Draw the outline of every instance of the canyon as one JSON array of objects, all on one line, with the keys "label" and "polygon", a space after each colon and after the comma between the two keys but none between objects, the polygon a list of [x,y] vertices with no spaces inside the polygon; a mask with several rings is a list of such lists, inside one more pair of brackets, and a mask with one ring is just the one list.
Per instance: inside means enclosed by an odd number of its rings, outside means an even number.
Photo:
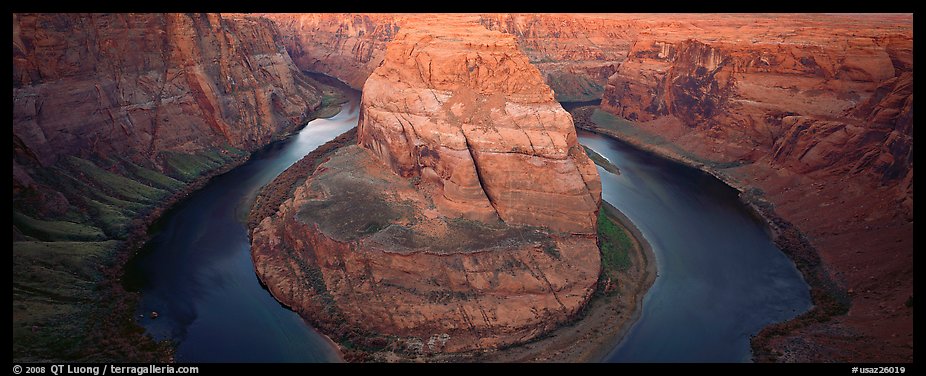
[{"label": "canyon", "polygon": [[[778,246],[793,259],[812,288],[815,308],[798,318],[767,327],[752,340],[754,361],[912,361],[913,286],[913,43],[911,15],[735,14],[275,14],[240,14],[13,14],[14,359],[139,359],[158,347],[126,319],[134,314],[131,303],[112,303],[97,290],[119,290],[120,251],[141,242],[146,224],[209,177],[245,160],[251,151],[285,136],[340,101],[335,89],[301,72],[323,72],[365,92],[362,120],[352,145],[313,159],[296,187],[279,188],[288,199],[260,209],[270,218],[253,224],[255,267],[274,295],[299,312],[326,312],[312,322],[338,338],[402,352],[467,351],[523,342],[572,317],[588,298],[599,272],[594,234],[600,187],[594,167],[578,146],[571,122],[711,173],[742,192],[741,198],[767,219]],[[522,297],[540,313],[525,317],[476,292],[485,287]],[[568,115],[554,102],[602,101]],[[399,308],[369,307],[386,294],[401,296]],[[410,308],[417,306],[449,321],[428,322]],[[395,189],[394,195],[377,194],[368,179]],[[107,317],[120,326],[117,333],[89,317]],[[306,204],[342,223],[299,210]],[[367,209],[341,207],[346,199],[369,204]],[[434,240],[445,234],[470,234],[444,243]],[[87,338],[97,350],[61,338]],[[409,331],[403,339],[371,334]],[[436,38],[415,25],[427,25],[442,34]],[[408,272],[432,277],[409,282]],[[500,247],[511,247],[511,255],[499,256]],[[449,285],[462,293],[442,294]],[[355,222],[343,213],[371,220]],[[428,253],[425,243],[444,251]]]},{"label": "canyon", "polygon": [[[635,34],[635,27],[611,20],[583,15],[549,14],[538,15],[534,14],[514,15],[484,14],[474,20],[489,29],[515,35],[521,50],[540,71],[548,85],[552,88],[558,101],[586,101],[600,98],[609,77],[624,59]],[[361,88],[374,69],[380,65],[385,57],[385,46],[407,22],[417,22],[422,16],[411,14],[296,14],[272,13],[259,15],[271,20],[280,28],[284,45],[298,67],[304,70],[321,72],[338,78],[357,89]],[[449,14],[436,14],[441,19],[472,18],[468,15]]]},{"label": "canyon", "polygon": [[[331,88],[302,75],[280,43],[276,28],[269,21],[253,18],[229,18],[216,14],[13,14],[13,183],[14,359],[137,359],[131,347],[157,346],[141,337],[135,325],[125,320],[135,308],[128,297],[112,298],[102,291],[121,291],[119,277],[126,253],[119,251],[142,239],[146,222],[211,177],[246,159],[248,153],[295,130],[337,95]],[[93,346],[79,345],[88,340]]]},{"label": "canyon", "polygon": [[[382,358],[492,350],[529,341],[575,316],[595,291],[600,265],[596,231],[602,186],[594,165],[579,145],[571,118],[553,98],[553,93],[510,36],[481,28],[475,19],[432,22],[421,20],[405,25],[387,46],[384,61],[365,82],[356,144],[335,149],[314,169],[304,169],[303,184],[278,184],[284,189],[295,186],[273,214],[260,218],[251,233],[253,255],[259,276],[277,298],[341,342],[353,344],[352,358],[365,356],[364,350]],[[258,212],[274,202],[257,201]]]},{"label": "canyon", "polygon": [[808,256],[794,256],[813,289],[816,307],[800,318],[764,329],[753,342],[756,360],[807,361],[912,361],[913,210],[912,36],[907,17],[886,15],[882,17],[793,17],[793,30],[769,28],[770,19],[758,16],[752,24],[738,21],[737,38],[729,38],[728,27],[691,22],[706,31],[653,33],[636,41],[616,73],[610,79],[602,98],[599,123],[619,137],[653,145],[652,149],[711,171],[745,192],[747,199],[761,203],[787,223],[771,226],[782,236],[792,224],[803,234],[781,243],[784,251],[810,246],[819,254],[820,261],[808,261]]},{"label": "canyon", "polygon": [[[814,263],[813,279],[828,287],[815,287],[817,309],[799,319],[769,328],[756,339],[756,359],[792,361],[912,359],[912,104],[912,19],[910,15],[868,15],[770,14],[765,15],[689,14],[657,15],[638,14],[482,14],[479,22],[488,28],[512,34],[560,100],[586,100],[601,95],[600,109],[577,123],[713,173],[744,192],[745,199],[762,202],[784,227],[798,230],[793,248],[806,248]],[[311,16],[279,14],[267,17],[293,33],[322,30],[333,39],[313,38],[313,49],[326,51],[327,71],[336,76],[343,61],[351,61],[353,81],[382,62],[382,50],[361,54],[362,47],[385,43],[411,17],[383,15]],[[286,49],[307,48],[292,40]]]}]

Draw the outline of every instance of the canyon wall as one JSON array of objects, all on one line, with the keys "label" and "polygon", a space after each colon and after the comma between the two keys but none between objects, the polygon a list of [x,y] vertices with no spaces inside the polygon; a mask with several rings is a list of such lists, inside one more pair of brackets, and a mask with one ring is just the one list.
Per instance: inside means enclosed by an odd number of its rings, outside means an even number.
[{"label": "canyon wall", "polygon": [[[270,21],[254,18],[228,18],[214,14],[13,14],[13,149],[14,359],[121,359],[138,361],[144,341],[126,320],[136,309],[104,292],[105,275],[120,268],[118,249],[133,231],[144,231],[143,219],[186,191],[192,181],[246,158],[250,152],[298,128],[330,94],[300,72],[279,42],[280,36]],[[126,331],[115,335],[105,322]]]},{"label": "canyon wall", "polygon": [[[627,54],[636,31],[632,25],[617,22],[591,15],[546,14],[542,15],[518,14],[486,14],[479,17],[478,22],[490,30],[500,31],[516,36],[521,49],[541,72],[545,81],[554,90],[557,101],[586,101],[600,98],[609,77]],[[405,23],[434,18],[451,20],[472,17],[471,15],[445,14],[260,14],[260,16],[272,20],[281,30],[284,45],[299,68],[306,71],[321,72],[338,78],[359,90],[373,70],[381,64],[385,56],[385,46]]]},{"label": "canyon wall", "polygon": [[503,32],[516,36],[520,48],[543,74],[545,81],[555,91],[557,100],[562,102],[595,100],[600,98],[610,77],[625,58],[638,31],[636,23],[630,22],[619,22],[597,15],[563,14],[486,14],[480,16],[480,22],[489,29]]},{"label": "canyon wall", "polygon": [[334,14],[330,13],[306,14],[271,13],[258,15],[273,21],[281,31],[282,42],[298,67],[304,71],[320,72],[338,78],[352,87],[359,90],[372,72],[383,60],[387,43],[394,38],[400,27],[410,15],[382,14]]},{"label": "canyon wall", "polygon": [[218,15],[138,14],[13,14],[13,100],[14,190],[38,190],[37,194],[57,198],[60,208],[45,208],[45,214],[63,214],[69,204],[36,179],[37,171],[74,158],[104,158],[121,167],[104,166],[111,169],[125,169],[125,162],[185,181],[184,171],[171,171],[173,157],[211,152],[216,160],[240,150],[254,150],[298,125],[321,104],[322,94],[298,71],[279,42],[276,29],[266,19],[227,19]]},{"label": "canyon wall", "polygon": [[758,361],[912,361],[913,101],[912,21],[910,15],[758,15],[749,17],[721,15],[684,15],[676,25],[649,28],[639,33],[626,59],[608,81],[599,112],[591,116],[593,128],[709,170],[745,191],[747,198],[767,203],[770,210],[801,231],[801,241],[812,246],[822,261],[818,269],[825,278],[811,277],[816,308],[798,319],[766,328],[754,342]]},{"label": "canyon wall", "polygon": [[223,144],[244,149],[266,144],[275,133],[300,121],[319,105],[320,94],[298,72],[287,54],[277,41],[280,37],[267,21],[258,19],[226,19],[214,14],[193,16],[176,14],[152,15],[14,15],[13,49],[14,107],[14,130],[26,147],[47,165],[59,156],[96,152],[106,154],[153,154],[163,150],[192,151]]},{"label": "canyon wall", "polygon": [[[601,184],[595,167],[578,144],[570,115],[561,108],[538,71],[518,49],[514,37],[481,28],[475,19],[407,22],[388,45],[384,60],[365,83],[356,145],[342,147],[325,156],[313,156],[317,167],[297,165],[297,170],[311,172],[290,194],[290,184],[273,184],[259,196],[254,213],[274,213],[252,221],[252,252],[259,276],[275,296],[329,334],[375,360],[392,359],[382,353],[398,354],[402,357],[491,350],[528,341],[574,317],[593,294],[601,266],[596,233]],[[280,193],[287,197],[275,210],[265,210]],[[357,359],[351,349],[347,357]]]},{"label": "canyon wall", "polygon": [[[883,30],[870,23],[835,17],[818,20],[796,16],[792,25],[774,27],[780,30],[759,27],[750,22],[772,21],[758,16],[754,19],[717,21],[708,29],[651,32],[635,41],[627,59],[611,78],[602,100],[602,109],[625,119],[642,122],[670,116],[696,132],[710,132],[709,138],[720,140],[729,145],[736,158],[753,161],[766,156],[769,163],[784,166],[798,173],[826,169],[834,173],[870,172],[885,182],[912,177],[912,35],[900,25],[885,21]],[[731,33],[723,39],[725,28]]]}]

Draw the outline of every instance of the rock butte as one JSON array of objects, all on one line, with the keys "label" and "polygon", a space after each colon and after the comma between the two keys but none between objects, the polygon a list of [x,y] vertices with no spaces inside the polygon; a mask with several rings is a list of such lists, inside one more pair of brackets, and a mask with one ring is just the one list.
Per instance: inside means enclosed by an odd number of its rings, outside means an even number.
[{"label": "rock butte", "polygon": [[[755,349],[757,361],[912,361],[913,219],[912,108],[913,35],[911,15],[729,14],[481,14],[478,21],[488,28],[511,34],[560,100],[602,99],[601,109],[619,118],[637,122],[614,134],[644,146],[666,142],[655,151],[734,168],[717,168],[734,184],[763,195],[778,216],[798,227],[822,259],[825,271],[851,300],[848,314],[823,321],[775,328],[777,338]],[[333,75],[361,82],[386,56],[381,46],[418,15],[363,14],[337,15],[268,14],[285,34],[301,35],[284,43],[289,51],[328,51],[314,56],[312,63]],[[461,15],[426,15],[446,19]]]},{"label": "rock butte", "polygon": [[387,47],[386,58],[365,83],[357,145],[337,149],[277,210],[252,230],[252,249],[257,272],[276,297],[334,336],[375,347],[394,342],[415,353],[452,352],[488,349],[528,341],[574,316],[593,294],[600,263],[595,231],[601,191],[597,170],[577,142],[571,118],[553,98],[553,94],[510,36],[484,29],[475,22],[418,22],[405,26]]},{"label": "rock butte", "polygon": [[601,189],[597,171],[578,144],[571,117],[553,98],[553,93],[543,81],[539,73],[518,50],[514,37],[468,24],[449,30],[436,24],[416,23],[405,28],[388,47],[384,63],[366,80],[359,132],[360,143],[403,177],[419,176],[428,187],[437,207],[444,215],[484,221],[500,218],[507,223],[546,226],[555,230],[594,234]]}]

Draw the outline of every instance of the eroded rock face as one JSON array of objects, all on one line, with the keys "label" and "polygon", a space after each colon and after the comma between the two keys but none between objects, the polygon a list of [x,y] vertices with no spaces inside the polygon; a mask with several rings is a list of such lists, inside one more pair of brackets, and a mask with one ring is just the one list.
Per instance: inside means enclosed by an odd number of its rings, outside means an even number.
[{"label": "eroded rock face", "polygon": [[[583,15],[549,14],[486,14],[479,16],[479,22],[488,29],[500,31],[516,36],[521,49],[541,72],[547,84],[553,88],[558,101],[586,101],[600,98],[609,77],[626,55],[637,29],[633,23],[622,20],[618,22],[606,17]],[[407,22],[416,22],[430,18],[450,19],[473,18],[469,15],[447,14],[260,14],[280,27],[283,42],[296,64],[303,70],[322,72],[340,79],[359,90],[367,78],[385,58],[385,46]]]},{"label": "eroded rock face", "polygon": [[541,72],[547,83],[555,92],[557,101],[587,101],[600,99],[609,78],[625,59],[639,28],[633,20],[627,19],[616,20],[603,15],[557,14],[485,14],[480,16],[480,22],[489,29],[504,32],[515,36],[521,49]]},{"label": "eroded rock face", "polygon": [[61,214],[67,206],[57,188],[34,181],[29,176],[65,157],[120,159],[164,173],[164,151],[194,154],[231,148],[254,150],[301,123],[320,103],[320,92],[299,72],[280,43],[276,29],[269,21],[253,18],[226,18],[216,14],[13,14],[13,122],[14,156],[14,189],[31,190],[50,201],[47,212]]},{"label": "eroded rock face", "polygon": [[328,156],[276,211],[251,229],[252,251],[257,273],[278,300],[292,307],[327,334],[367,351],[398,351],[406,354],[489,350],[526,341],[552,329],[574,316],[593,294],[600,267],[595,218],[600,200],[600,181],[593,164],[578,146],[571,118],[553,99],[552,93],[509,36],[483,29],[476,22],[456,23],[408,23],[390,44],[384,62],[366,82],[357,144],[341,147]]},{"label": "eroded rock face", "polygon": [[148,224],[210,176],[244,161],[250,152],[295,130],[321,104],[323,90],[298,70],[278,40],[276,28],[267,20],[207,14],[13,14],[12,18],[13,252],[13,298],[14,358],[28,361],[36,359],[130,361],[170,360],[168,346],[156,345],[134,322],[137,297],[125,291],[119,282],[128,256],[147,236]]},{"label": "eroded rock face", "polygon": [[[635,42],[626,59],[611,78],[603,97],[602,108],[625,119],[642,122],[671,117],[708,138],[731,144],[726,156],[753,161],[768,156],[771,163],[783,165],[801,173],[823,169],[852,173],[870,171],[883,181],[901,179],[912,169],[905,152],[912,148],[912,129],[905,125],[906,101],[912,102],[912,90],[904,83],[912,79],[912,35],[904,42],[903,20],[882,19],[852,21],[840,18],[816,20],[794,15],[794,21],[805,29],[797,31],[782,26],[779,34],[760,33],[751,26],[739,26],[737,35],[726,34],[738,24],[724,25],[722,21],[700,31],[681,26],[675,33],[669,28],[657,28]],[[769,21],[756,15],[754,22]]]},{"label": "eroded rock face", "polygon": [[319,104],[318,92],[303,79],[283,48],[274,39],[279,37],[268,22],[256,19],[227,19],[218,15],[152,14],[131,15],[127,14],[14,14],[13,53],[13,76],[14,132],[33,153],[46,163],[63,154],[78,154],[93,151],[109,154],[152,154],[162,150],[194,151],[208,144],[224,143],[244,149],[266,144],[275,132],[297,123]]},{"label": "eroded rock face", "polygon": [[386,45],[398,32],[400,24],[411,15],[381,14],[296,14],[272,13],[259,16],[272,20],[281,30],[281,40],[297,66],[304,71],[321,72],[338,78],[356,89],[362,88],[367,78],[382,61],[386,50]]},{"label": "eroded rock face", "polygon": [[[818,252],[833,285],[848,312],[821,320],[808,316],[763,331],[755,356],[760,361],[912,361],[912,345],[913,226],[912,25],[911,15],[824,16],[788,15],[741,17],[735,20],[719,14],[698,20],[693,15],[682,17],[680,24],[648,29],[634,44],[628,56],[610,79],[600,108],[637,124],[623,124],[675,148],[656,146],[668,154],[707,161],[713,169],[772,204],[777,215],[796,226]],[[634,140],[633,132],[616,132]]]},{"label": "eroded rock face", "polygon": [[384,62],[365,83],[359,135],[360,143],[403,177],[417,177],[434,186],[432,194],[439,209],[446,215],[484,221],[499,218],[507,223],[546,226],[558,231],[594,233],[601,188],[596,168],[578,145],[571,117],[553,98],[553,93],[519,50],[513,37],[501,33],[462,27],[434,34],[437,24],[418,24],[406,26],[389,46]]},{"label": "eroded rock face", "polygon": [[337,150],[280,208],[275,216],[266,218],[252,232],[252,251],[257,272],[277,299],[296,310],[323,331],[337,339],[349,341],[367,350],[377,350],[388,344],[412,354],[488,349],[525,341],[551,329],[576,314],[593,292],[599,269],[599,259],[595,236],[556,236],[540,228],[448,218],[435,211],[433,200],[410,181],[395,174],[370,151],[355,145]]}]

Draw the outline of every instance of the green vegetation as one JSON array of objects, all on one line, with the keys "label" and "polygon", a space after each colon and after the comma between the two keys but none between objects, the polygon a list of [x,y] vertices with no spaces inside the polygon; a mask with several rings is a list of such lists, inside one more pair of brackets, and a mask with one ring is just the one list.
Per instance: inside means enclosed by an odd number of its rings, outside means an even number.
[{"label": "green vegetation", "polygon": [[313,84],[321,90],[321,96],[320,105],[310,117],[321,119],[331,118],[339,113],[341,109],[341,104],[348,102],[348,97],[343,94],[340,90],[333,87],[334,83],[331,85],[326,84],[314,79],[310,78],[314,83]]},{"label": "green vegetation", "polygon": [[91,220],[104,231],[114,237],[119,238],[123,238],[126,234],[127,226],[130,222],[134,212],[130,210],[122,209],[115,206],[100,202],[89,198],[86,202],[88,208],[87,211]]},{"label": "green vegetation", "polygon": [[[47,291],[59,296],[67,296],[76,297],[80,294],[70,294],[61,292],[82,288],[85,282],[99,279],[99,272],[95,266],[108,252],[116,247],[119,242],[114,240],[97,242],[59,241],[50,242],[34,241],[13,242],[14,266],[14,276],[20,276],[24,278],[14,278],[16,284],[27,286],[34,282],[44,286],[35,286],[35,291]],[[60,275],[60,278],[42,278],[48,275]]]},{"label": "green vegetation", "polygon": [[[122,156],[66,156],[50,167],[25,160],[21,161],[36,184],[23,187],[14,186],[13,301],[13,359],[17,361],[47,362],[53,360],[81,361],[164,362],[170,357],[170,344],[153,342],[132,318],[137,308],[137,295],[125,292],[118,277],[128,255],[118,250],[143,236],[142,219],[173,195],[186,189],[190,183],[234,161],[248,156],[250,152],[227,145],[190,154],[170,151],[163,152],[153,161],[141,161]],[[318,97],[322,104],[315,116],[334,116],[347,99],[338,86],[324,84],[309,78],[320,91]]]},{"label": "green vegetation", "polygon": [[161,152],[167,165],[171,170],[173,177],[186,182],[190,182],[210,171],[219,167],[231,160],[233,158],[224,156],[213,150],[199,155],[169,151]]},{"label": "green vegetation", "polygon": [[56,166],[49,169],[45,176],[50,181],[49,185],[57,187],[60,192],[64,194],[73,205],[78,205],[89,199],[97,200],[110,205],[135,211],[139,211],[146,207],[146,204],[127,201],[113,197],[96,188],[93,183],[78,178],[82,175],[79,171],[74,171],[65,166]]},{"label": "green vegetation", "polygon": [[631,135],[640,138],[644,138],[647,143],[661,145],[668,143],[668,141],[656,135],[644,131],[642,127],[628,120],[624,119],[602,110],[600,108],[596,108],[591,115],[590,119],[597,127]]},{"label": "green vegetation", "polygon": [[[112,240],[97,242],[64,242],[13,241],[13,357],[19,361],[47,361],[51,359],[64,359],[89,362],[112,361],[164,362],[170,351],[169,343],[156,343],[145,337],[144,331],[130,319],[138,302],[129,296],[116,299],[106,291],[113,288],[104,272],[115,263],[115,251],[120,245],[119,241]],[[124,319],[113,323],[112,318]]]},{"label": "green vegetation", "polygon": [[22,361],[45,361],[52,359],[87,361],[165,361],[170,352],[169,344],[153,342],[133,320],[129,320],[137,306],[136,296],[125,293],[115,275],[124,262],[117,250],[130,235],[129,231],[145,231],[132,225],[172,194],[181,191],[190,181],[249,153],[227,146],[194,155],[174,153],[165,158],[166,169],[178,179],[120,157],[114,159],[65,157],[52,166],[36,168],[33,178],[40,184],[55,188],[66,200],[52,210],[41,211],[43,196],[28,191],[14,197],[13,290],[13,358]]},{"label": "green vegetation", "polygon": [[322,91],[321,107],[334,106],[339,106],[344,103],[348,102],[348,98],[340,92],[332,89],[327,89]]},{"label": "green vegetation", "polygon": [[75,157],[70,156],[66,158],[66,163],[76,171],[96,186],[101,188],[104,192],[115,195],[128,200],[145,203],[152,203],[166,196],[168,192],[164,190],[148,186],[133,180],[110,172],[102,169],[90,161]]},{"label": "green vegetation", "polygon": [[606,211],[603,207],[599,212],[598,223],[598,232],[601,254],[602,277],[607,277],[612,281],[616,281],[618,276],[618,272],[626,270],[631,264],[629,252],[633,249],[634,244],[626,230],[616,224],[614,220],[606,215]]},{"label": "green vegetation", "polygon": [[68,240],[89,241],[104,240],[105,234],[98,228],[67,221],[51,221],[39,220],[13,210],[13,223],[24,235],[41,240],[52,241],[66,241]]},{"label": "green vegetation", "polygon": [[328,106],[324,106],[320,108],[314,112],[313,117],[321,119],[325,119],[333,117],[340,113],[341,109],[341,105],[330,105]]},{"label": "green vegetation", "polygon": [[130,162],[126,162],[125,164],[127,171],[136,177],[141,182],[153,187],[164,189],[172,192],[178,190],[183,187],[184,183],[155,171],[136,165]]},{"label": "green vegetation", "polygon": [[339,105],[348,101],[348,97],[344,94],[344,90],[352,90],[347,85],[339,81],[335,78],[316,73],[308,73],[305,78],[313,86],[319,89],[321,95],[320,108],[335,105]]},{"label": "green vegetation", "polygon": [[83,332],[90,321],[94,319],[84,307],[94,303],[95,287],[102,277],[96,265],[119,244],[115,241],[95,242],[43,242],[28,241],[13,243],[13,348],[14,359],[19,354],[55,354],[62,358],[81,359],[81,344],[86,336]]},{"label": "green vegetation", "polygon": [[225,151],[235,157],[244,157],[249,155],[249,152],[234,147],[232,146],[226,145],[222,147],[224,151]]}]

